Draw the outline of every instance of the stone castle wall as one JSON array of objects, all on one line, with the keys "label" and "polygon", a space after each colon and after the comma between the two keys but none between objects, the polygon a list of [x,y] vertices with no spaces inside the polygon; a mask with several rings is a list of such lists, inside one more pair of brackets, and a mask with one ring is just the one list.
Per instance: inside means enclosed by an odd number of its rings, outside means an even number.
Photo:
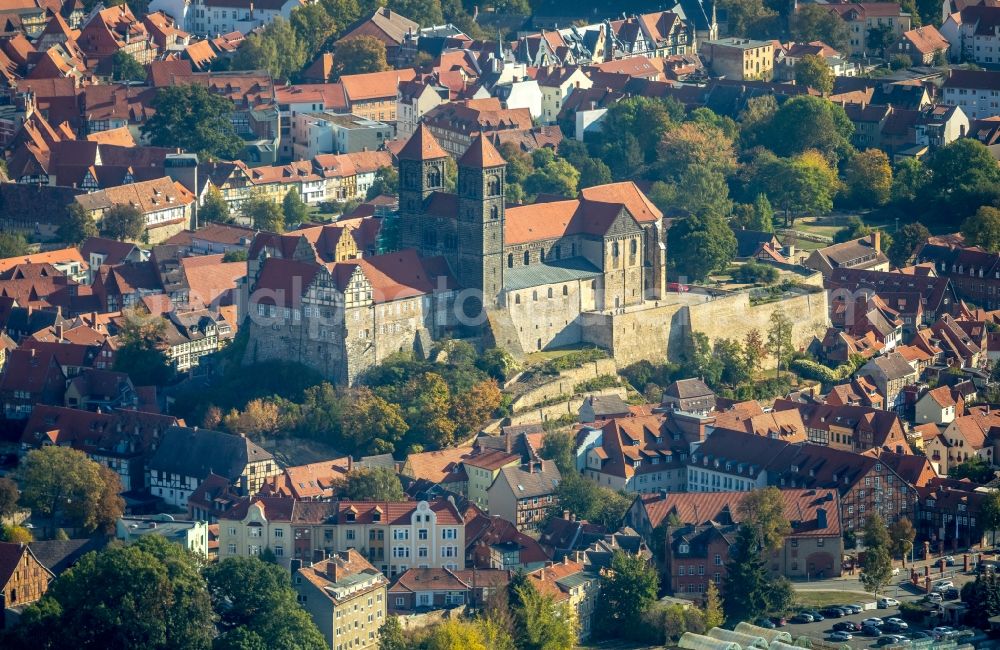
[{"label": "stone castle wall", "polygon": [[573,395],[575,386],[585,381],[604,375],[615,375],[617,371],[616,361],[612,359],[601,359],[586,363],[583,367],[561,371],[558,376],[549,382],[525,393],[512,403],[512,409],[514,413],[519,413],[541,403],[561,397],[569,397]]}]

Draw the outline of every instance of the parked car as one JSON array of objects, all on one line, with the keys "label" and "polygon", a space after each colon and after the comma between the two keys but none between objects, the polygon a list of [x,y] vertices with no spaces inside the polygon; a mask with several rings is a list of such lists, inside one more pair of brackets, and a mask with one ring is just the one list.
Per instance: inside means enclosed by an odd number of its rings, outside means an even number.
[{"label": "parked car", "polygon": [[880,637],[882,633],[879,627],[874,626],[870,625],[863,625],[861,629],[860,634],[871,637]]},{"label": "parked car", "polygon": [[909,632],[909,637],[914,640],[928,639],[932,638],[932,635],[926,632],[920,631]]},{"label": "parked car", "polygon": [[940,580],[933,583],[932,590],[933,592],[940,593],[950,588],[954,588],[955,587],[954,583],[950,580]]},{"label": "parked car", "polygon": [[838,607],[828,607],[820,611],[822,615],[827,618],[840,618],[846,615],[844,610],[843,610]]},{"label": "parked car", "polygon": [[841,606],[843,610],[846,609],[850,611],[851,614],[861,614],[864,610],[862,606],[854,604]]},{"label": "parked car", "polygon": [[888,624],[892,623],[898,625],[903,629],[907,629],[908,625],[905,621],[900,618],[896,617],[889,617],[882,619]]},{"label": "parked car", "polygon": [[932,633],[933,636],[937,641],[955,634],[956,630],[952,627],[948,626],[940,626],[933,628]]},{"label": "parked car", "polygon": [[906,631],[906,629],[896,623],[888,622],[882,627],[882,632],[889,634],[898,634],[902,633]]},{"label": "parked car", "polygon": [[862,626],[868,625],[880,628],[884,625],[884,621],[881,618],[873,617],[862,621]]},{"label": "parked car", "polygon": [[891,645],[910,645],[911,641],[902,636],[892,635],[887,635],[880,637],[876,645],[880,647]]},{"label": "parked car", "polygon": [[831,641],[841,642],[845,642],[851,640],[854,636],[850,633],[845,631],[835,631],[830,634],[828,638]]},{"label": "parked car", "polygon": [[899,601],[893,598],[886,597],[878,598],[877,605],[878,609],[886,609],[890,607],[896,607],[899,605]]},{"label": "parked car", "polygon": [[858,624],[850,621],[842,621],[834,624],[831,628],[835,631],[857,632],[861,631],[862,627]]},{"label": "parked car", "polygon": [[928,602],[939,604],[943,602],[943,598],[942,594],[938,593],[930,593],[925,596],[925,600]]},{"label": "parked car", "polygon": [[791,618],[791,623],[802,623],[800,624],[810,623],[814,622],[814,618],[808,613],[800,612]]},{"label": "parked car", "polygon": [[813,622],[819,622],[825,620],[825,617],[819,612],[815,610],[803,610],[803,613],[809,614],[813,618]]},{"label": "parked car", "polygon": [[775,625],[770,619],[764,618],[756,620],[754,624],[761,627],[768,629],[774,629]]},{"label": "parked car", "polygon": [[960,591],[956,588],[952,587],[947,589],[941,594],[944,600],[957,600],[960,596]]},{"label": "parked car", "polygon": [[782,616],[776,616],[769,619],[773,624],[776,628],[785,627],[788,622],[786,618]]}]

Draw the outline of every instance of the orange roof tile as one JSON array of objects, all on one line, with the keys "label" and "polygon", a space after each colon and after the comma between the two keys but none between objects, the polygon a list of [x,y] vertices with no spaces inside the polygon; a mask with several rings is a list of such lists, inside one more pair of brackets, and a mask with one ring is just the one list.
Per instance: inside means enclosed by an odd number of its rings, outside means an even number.
[{"label": "orange roof tile", "polygon": [[401,160],[411,160],[416,161],[429,160],[448,157],[447,153],[425,125],[421,124],[399,152],[397,157]]}]

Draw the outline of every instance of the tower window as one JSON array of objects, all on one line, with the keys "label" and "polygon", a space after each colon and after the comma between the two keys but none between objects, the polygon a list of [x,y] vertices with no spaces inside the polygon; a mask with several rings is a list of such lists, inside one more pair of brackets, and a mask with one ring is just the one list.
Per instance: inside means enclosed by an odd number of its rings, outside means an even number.
[{"label": "tower window", "polygon": [[563,295],[566,296],[568,295],[568,285],[563,285],[562,290]]},{"label": "tower window", "polygon": [[548,298],[553,298],[554,294],[553,289],[554,288],[550,287],[548,289]]},{"label": "tower window", "polygon": [[439,170],[435,168],[433,168],[428,171],[427,176],[427,183],[429,187],[439,187],[441,184],[441,174]]},{"label": "tower window", "polygon": [[524,261],[524,265],[529,265],[530,263],[530,255],[529,251],[525,251],[523,257]]},{"label": "tower window", "polygon": [[498,219],[499,215],[499,211],[498,207],[496,205],[492,206],[491,205],[490,213],[491,219],[495,220]]},{"label": "tower window", "polygon": [[508,268],[513,268],[513,254],[508,254],[507,264]]},{"label": "tower window", "polygon": [[491,176],[488,181],[487,189],[490,196],[498,196],[500,193],[500,182],[498,176]]},{"label": "tower window", "polygon": [[637,249],[638,245],[637,240],[633,239],[630,242],[630,254],[634,256],[637,252]]},{"label": "tower window", "polygon": [[544,263],[545,259],[545,251],[543,247],[539,252],[539,256],[540,262]]},{"label": "tower window", "polygon": [[619,243],[616,241],[617,242],[613,242],[612,249],[612,256],[617,258],[620,254],[620,250]]}]

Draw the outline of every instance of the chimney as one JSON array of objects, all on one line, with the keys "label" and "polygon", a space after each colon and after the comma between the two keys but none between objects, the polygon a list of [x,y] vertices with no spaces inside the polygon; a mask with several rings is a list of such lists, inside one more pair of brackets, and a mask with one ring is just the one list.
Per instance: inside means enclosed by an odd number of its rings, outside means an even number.
[{"label": "chimney", "polygon": [[58,341],[62,343],[64,336],[64,328],[62,324],[56,324],[54,330],[55,328],[55,335]]},{"label": "chimney", "polygon": [[513,440],[513,434],[509,433],[504,436],[505,450],[508,454],[512,453]]},{"label": "chimney", "polygon": [[875,230],[870,236],[872,245],[876,252],[879,253],[881,252],[881,234],[879,230]]},{"label": "chimney", "polygon": [[334,556],[327,560],[325,571],[326,577],[331,581],[336,583],[343,574],[340,565],[340,557]]}]

